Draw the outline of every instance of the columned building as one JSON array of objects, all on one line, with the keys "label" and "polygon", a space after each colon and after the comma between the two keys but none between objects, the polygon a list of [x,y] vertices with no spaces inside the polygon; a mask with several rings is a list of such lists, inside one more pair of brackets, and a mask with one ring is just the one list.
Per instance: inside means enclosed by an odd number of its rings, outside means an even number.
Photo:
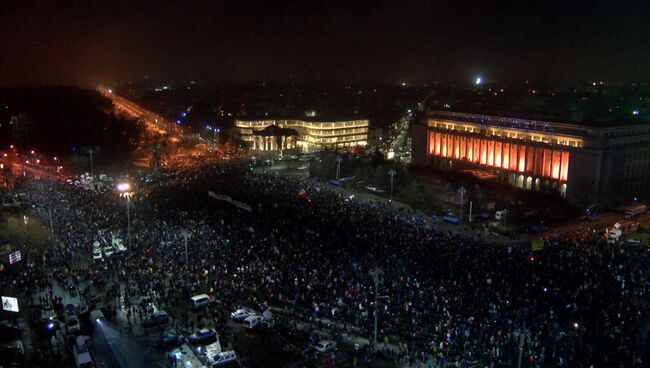
[{"label": "columned building", "polygon": [[629,200],[650,190],[650,125],[634,125],[610,127],[600,127],[544,121],[444,111],[430,111],[412,127],[413,151],[413,163],[420,166],[428,165],[447,170],[480,169],[493,173],[498,180],[517,188],[534,191],[553,192],[579,202],[594,202],[612,199]]},{"label": "columned building", "polygon": [[310,152],[328,149],[335,149],[367,145],[369,120],[333,121],[325,122],[297,120],[277,120],[235,120],[235,126],[243,141],[249,142],[252,149],[262,151],[277,151],[296,148],[304,152]]}]

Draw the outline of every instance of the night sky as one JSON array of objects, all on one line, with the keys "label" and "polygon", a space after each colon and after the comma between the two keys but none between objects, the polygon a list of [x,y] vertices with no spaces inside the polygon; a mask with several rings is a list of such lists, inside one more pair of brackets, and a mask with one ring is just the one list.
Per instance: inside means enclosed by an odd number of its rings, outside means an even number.
[{"label": "night sky", "polygon": [[173,83],[197,79],[213,81],[253,81],[314,80],[399,82],[466,81],[480,74],[489,80],[510,81],[525,79],[569,83],[581,80],[613,80],[650,79],[650,1],[523,1],[307,1],[149,1],[64,1],[1,0],[0,5],[0,85],[55,83],[90,85],[140,79],[146,75]]}]

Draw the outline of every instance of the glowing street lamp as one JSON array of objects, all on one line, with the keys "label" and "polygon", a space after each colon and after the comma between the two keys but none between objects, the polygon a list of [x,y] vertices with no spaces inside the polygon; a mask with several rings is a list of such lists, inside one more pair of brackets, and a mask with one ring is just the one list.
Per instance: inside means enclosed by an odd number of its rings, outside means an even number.
[{"label": "glowing street lamp", "polygon": [[482,77],[478,76],[480,77],[476,77],[475,81],[475,85],[477,85],[477,86],[482,84],[483,82]]},{"label": "glowing street lamp", "polygon": [[117,191],[122,194],[123,193],[128,193],[130,189],[130,184],[125,182],[123,183],[118,183],[117,186]]}]

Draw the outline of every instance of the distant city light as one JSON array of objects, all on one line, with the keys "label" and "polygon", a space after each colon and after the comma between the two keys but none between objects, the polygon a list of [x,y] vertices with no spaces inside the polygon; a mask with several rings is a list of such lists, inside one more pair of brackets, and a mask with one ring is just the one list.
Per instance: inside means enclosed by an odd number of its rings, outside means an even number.
[{"label": "distant city light", "polygon": [[632,111],[632,114],[635,115],[639,115],[640,113],[641,112],[637,109],[636,109]]},{"label": "distant city light", "polygon": [[483,81],[482,78],[483,77],[477,77],[475,80],[475,85],[481,85]]},{"label": "distant city light", "polygon": [[108,89],[108,93],[111,94],[112,93],[112,89]]}]

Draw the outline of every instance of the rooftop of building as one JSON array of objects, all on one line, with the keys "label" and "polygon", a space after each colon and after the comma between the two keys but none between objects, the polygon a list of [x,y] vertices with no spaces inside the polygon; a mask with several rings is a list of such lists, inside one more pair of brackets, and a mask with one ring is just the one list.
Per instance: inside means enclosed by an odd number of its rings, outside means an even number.
[{"label": "rooftop of building", "polygon": [[438,90],[428,98],[425,108],[431,111],[448,111],[489,116],[569,124],[590,127],[618,127],[643,124],[650,124],[650,93],[647,89],[609,88],[596,86],[592,88],[556,90],[548,88],[520,87],[509,89],[496,86],[481,86],[474,89],[460,89]]},{"label": "rooftop of building", "polygon": [[267,121],[290,120],[313,122],[342,122],[362,120],[368,120],[367,117],[351,115],[327,114],[328,115],[316,114],[311,114],[279,115],[268,115],[258,114],[249,116],[237,117],[237,121]]}]

